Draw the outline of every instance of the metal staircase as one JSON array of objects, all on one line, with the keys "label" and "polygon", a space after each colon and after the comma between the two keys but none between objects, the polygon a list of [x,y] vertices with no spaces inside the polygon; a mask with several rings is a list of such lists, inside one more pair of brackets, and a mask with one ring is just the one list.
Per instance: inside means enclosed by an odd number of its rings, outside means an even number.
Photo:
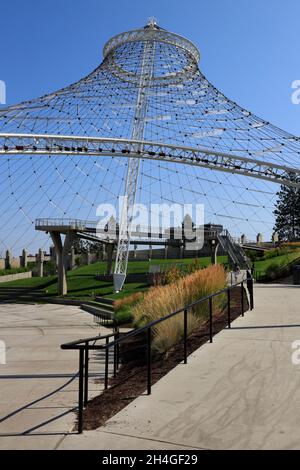
[{"label": "metal staircase", "polygon": [[239,266],[240,269],[251,269],[251,266],[242,247],[232,238],[230,234],[226,229],[221,232],[216,234],[219,242],[223,249],[223,250],[227,252],[230,259],[233,264]]}]

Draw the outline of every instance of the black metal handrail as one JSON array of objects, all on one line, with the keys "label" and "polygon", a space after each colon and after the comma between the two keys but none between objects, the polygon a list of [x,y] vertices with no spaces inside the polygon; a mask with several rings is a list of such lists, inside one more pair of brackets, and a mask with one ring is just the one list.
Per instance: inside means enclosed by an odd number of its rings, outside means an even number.
[{"label": "black metal handrail", "polygon": [[[79,350],[79,375],[78,402],[78,430],[80,434],[83,428],[83,408],[87,405],[88,399],[88,389],[89,367],[89,351],[92,349],[102,349],[102,345],[98,345],[94,348],[96,341],[105,340],[105,346],[109,343],[110,338],[114,337],[114,339],[118,338],[119,332],[118,327],[114,332],[106,335],[100,335],[83,339],[76,340],[71,342],[65,343],[61,345],[61,349],[68,350]],[[109,356],[109,350],[106,348],[105,355],[105,377],[104,386],[106,390],[108,387],[108,378]],[[119,362],[119,347],[114,347],[114,376],[116,376]],[[94,345],[89,345],[92,341]]]},{"label": "black metal handrail", "polygon": [[99,335],[92,337],[81,339],[76,340],[71,342],[65,343],[62,346],[61,344],[61,349],[78,349],[83,342],[84,343],[93,341],[97,341],[103,339],[109,338],[115,336],[115,333],[110,333],[112,334],[103,335]]},{"label": "black metal handrail", "polygon": [[[197,300],[169,314],[131,331],[121,336],[118,328],[111,334],[82,339],[61,345],[62,349],[79,349],[79,383],[78,432],[81,433],[83,428],[83,409],[86,405],[88,400],[88,375],[89,371],[88,366],[90,350],[105,350],[105,373],[104,388],[108,389],[109,349],[113,348],[113,355],[114,359],[113,366],[113,373],[115,378],[119,366],[120,344],[129,339],[142,333],[147,332],[147,394],[151,395],[151,385],[152,379],[151,375],[152,363],[151,353],[152,329],[157,325],[181,313],[184,313],[184,323],[183,344],[184,348],[183,355],[183,363],[187,364],[188,311],[200,304],[207,302],[209,303],[209,342],[213,343],[213,299],[219,295],[227,293],[227,298],[228,328],[231,328],[231,290],[241,285],[241,315],[244,316],[244,286],[246,283],[249,296],[249,306],[252,311],[254,307],[253,286],[253,278],[248,270],[246,279],[219,291]],[[96,344],[100,340],[105,340],[105,344]],[[114,338],[112,342],[108,340]]]}]

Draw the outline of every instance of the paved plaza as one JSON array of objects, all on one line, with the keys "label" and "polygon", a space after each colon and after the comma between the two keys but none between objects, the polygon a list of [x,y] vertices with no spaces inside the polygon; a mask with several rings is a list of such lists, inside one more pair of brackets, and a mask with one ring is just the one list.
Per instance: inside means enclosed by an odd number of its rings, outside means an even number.
[{"label": "paved plaza", "polygon": [[[93,336],[99,333],[102,329],[93,322],[93,316],[81,310],[78,306],[48,305],[0,304],[0,339],[6,343],[6,365],[0,365],[0,449],[52,449],[57,446],[66,433],[72,432],[75,420],[73,409],[77,404],[78,397],[77,393],[78,387],[78,351],[67,351],[59,349],[62,343],[83,337]],[[92,355],[91,362],[91,372],[100,375],[104,369],[101,360]],[[101,386],[91,379],[90,384],[90,396],[97,394]]]}]

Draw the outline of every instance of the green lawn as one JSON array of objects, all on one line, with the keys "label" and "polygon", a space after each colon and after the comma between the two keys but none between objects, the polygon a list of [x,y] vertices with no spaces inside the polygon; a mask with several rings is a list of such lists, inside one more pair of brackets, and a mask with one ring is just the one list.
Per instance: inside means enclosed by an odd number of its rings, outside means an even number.
[{"label": "green lawn", "polygon": [[[95,273],[105,273],[106,262],[100,262],[78,268],[68,273],[68,297],[81,299],[88,298],[92,298],[96,295],[101,296],[106,296],[110,298],[120,298],[131,293],[147,289],[147,285],[139,283],[126,283],[121,293],[114,295],[112,283],[95,280]],[[37,277],[0,284],[0,299],[5,297],[9,291],[23,294],[23,292],[32,290],[35,301],[42,295],[49,297],[57,295],[57,289],[56,276],[44,278],[37,278]],[[187,265],[193,263],[195,259],[153,260],[149,261],[130,261],[128,264],[128,273],[145,273],[149,271],[149,266],[157,264],[162,265]],[[210,264],[210,257],[199,258],[200,265],[204,267]],[[222,256],[218,258],[218,263],[227,263],[227,256]]]},{"label": "green lawn", "polygon": [[[148,286],[142,283],[126,283],[121,293],[117,294],[114,293],[112,283],[95,280],[95,273],[105,273],[106,262],[100,262],[78,268],[68,273],[68,298],[92,299],[96,296],[101,296],[108,297],[113,299],[120,298],[135,292],[146,290]],[[42,301],[42,296],[53,297],[57,296],[57,280],[55,275],[50,277],[40,278],[35,277],[27,279],[9,282],[0,284],[0,300],[6,299],[8,295],[15,296],[21,300]],[[149,271],[149,265],[156,265],[171,267],[173,265],[188,265],[194,262],[193,258],[169,260],[154,259],[150,261],[130,261],[128,264],[128,273],[145,273]],[[268,267],[274,263],[283,266],[293,261],[299,257],[300,253],[296,251],[265,260],[255,262],[255,270],[263,277]],[[199,262],[201,266],[205,267],[210,264],[210,257],[199,258]],[[217,258],[219,263],[227,263],[228,259],[227,256],[222,256]]]},{"label": "green lawn", "polygon": [[[126,283],[122,291],[118,294],[114,293],[112,283],[95,280],[95,273],[105,273],[106,262],[100,262],[78,268],[68,273],[68,298],[92,299],[96,296],[102,296],[114,299],[123,297],[132,293],[145,290],[149,287],[142,283]],[[57,296],[57,280],[55,275],[50,277],[40,278],[35,277],[27,279],[9,282],[0,284],[0,300],[4,300],[10,296],[11,297],[21,301],[43,301],[42,296],[53,297]],[[173,265],[188,265],[194,262],[194,259],[189,258],[187,259],[178,259],[170,260],[154,259],[150,261],[130,261],[128,264],[128,273],[145,273],[149,271],[149,265],[156,265],[171,267]],[[274,263],[283,266],[293,261],[299,257],[299,251],[296,251],[265,260],[255,262],[255,270],[263,277],[268,267]],[[210,257],[199,258],[199,262],[201,266],[205,267],[210,264]],[[218,263],[227,263],[227,256],[218,257]]]}]

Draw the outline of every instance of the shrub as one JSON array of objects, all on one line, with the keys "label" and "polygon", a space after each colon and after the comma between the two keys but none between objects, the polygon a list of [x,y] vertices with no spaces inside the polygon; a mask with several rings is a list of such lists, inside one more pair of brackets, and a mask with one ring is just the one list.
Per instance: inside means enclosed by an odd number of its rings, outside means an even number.
[{"label": "shrub", "polygon": [[129,308],[125,308],[122,310],[120,310],[115,313],[115,318],[118,322],[119,325],[130,324],[132,321],[132,316],[131,309]]},{"label": "shrub", "polygon": [[[226,276],[224,268],[219,265],[215,266],[210,266],[205,269],[196,271],[183,278],[177,280],[169,285],[153,287],[145,294],[143,300],[139,302],[133,307],[132,312],[136,326],[141,326],[160,318],[193,302],[199,299],[207,296],[222,289],[226,286]],[[182,316],[178,315],[158,325],[154,330],[153,348],[161,352],[165,351],[178,342],[182,336],[183,330],[183,325]],[[188,315],[188,325],[190,333],[198,325],[206,321],[208,316],[208,303],[205,303],[195,307]],[[224,296],[220,295],[213,302],[214,310],[217,311],[224,305]]]},{"label": "shrub", "polygon": [[250,250],[246,250],[246,255],[250,258],[252,262],[258,261],[262,261],[274,258],[280,256],[295,252],[296,251],[300,248],[299,244],[295,243],[288,243],[284,244],[279,247],[264,251],[264,252],[257,253]]},{"label": "shrub", "polygon": [[56,262],[52,261],[48,261],[44,263],[44,277],[46,276],[50,276],[55,275],[57,270],[56,266]]},{"label": "shrub", "polygon": [[153,285],[156,286],[162,286],[173,283],[185,276],[188,272],[193,272],[190,268],[189,266],[183,265],[178,265],[180,266],[173,265],[172,267],[165,271],[158,272],[153,274]]},{"label": "shrub", "polygon": [[187,266],[187,269],[189,273],[192,273],[201,269],[202,269],[202,267],[199,258],[195,258],[192,263]]},{"label": "shrub", "polygon": [[30,271],[30,269],[29,268],[21,267],[19,268],[13,268],[1,269],[0,272],[0,276],[3,276],[13,274],[21,273]]},{"label": "shrub", "polygon": [[165,274],[165,280],[166,284],[170,284],[175,282],[179,280],[179,279],[183,277],[183,273],[178,266],[172,266]]},{"label": "shrub", "polygon": [[275,279],[280,275],[281,267],[279,264],[273,263],[269,265],[266,270],[265,275],[267,279],[273,280]]},{"label": "shrub", "polygon": [[295,253],[295,252],[300,254],[300,242],[287,242],[289,243],[285,243],[281,246],[281,250],[283,248],[285,249],[287,253]]},{"label": "shrub", "polygon": [[250,262],[256,262],[254,261],[262,260],[264,255],[264,252],[262,251],[258,252],[251,250],[247,250],[246,248],[245,252],[246,256],[252,261]]},{"label": "shrub", "polygon": [[115,316],[119,323],[119,324],[130,323],[131,323],[132,319],[132,307],[137,304],[137,303],[143,299],[143,293],[141,292],[137,292],[123,298],[119,299],[114,302],[114,306]]},{"label": "shrub", "polygon": [[153,274],[153,286],[158,286],[165,285],[167,284],[166,277],[166,272],[164,271],[162,272],[158,272]]},{"label": "shrub", "polygon": [[273,249],[265,252],[263,258],[265,260],[273,258],[293,252],[292,251],[289,247],[285,246],[281,246],[283,247]]}]

